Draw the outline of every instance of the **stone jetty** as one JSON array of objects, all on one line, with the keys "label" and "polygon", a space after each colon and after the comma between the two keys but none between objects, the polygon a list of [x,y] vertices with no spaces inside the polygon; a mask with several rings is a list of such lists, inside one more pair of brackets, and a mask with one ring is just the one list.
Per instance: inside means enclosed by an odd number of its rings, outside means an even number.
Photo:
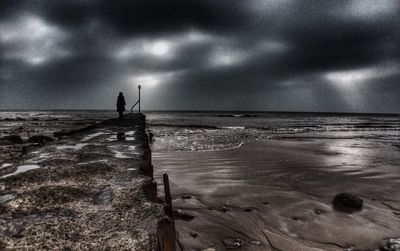
[{"label": "stone jetty", "polygon": [[24,152],[20,157],[1,164],[0,173],[0,250],[173,250],[175,243],[175,233],[164,211],[164,205],[157,202],[157,187],[153,177],[153,167],[151,163],[151,152],[143,114],[127,114],[123,120],[111,119],[83,128],[54,132],[56,140]]}]

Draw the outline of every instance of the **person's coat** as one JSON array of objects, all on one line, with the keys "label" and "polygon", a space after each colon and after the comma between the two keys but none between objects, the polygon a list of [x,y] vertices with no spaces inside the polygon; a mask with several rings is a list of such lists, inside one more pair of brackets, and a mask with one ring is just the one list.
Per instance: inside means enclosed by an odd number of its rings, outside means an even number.
[{"label": "person's coat", "polygon": [[125,104],[126,106],[125,100],[123,95],[119,95],[118,97],[116,107],[117,105],[117,110],[118,112],[122,112],[125,111]]}]

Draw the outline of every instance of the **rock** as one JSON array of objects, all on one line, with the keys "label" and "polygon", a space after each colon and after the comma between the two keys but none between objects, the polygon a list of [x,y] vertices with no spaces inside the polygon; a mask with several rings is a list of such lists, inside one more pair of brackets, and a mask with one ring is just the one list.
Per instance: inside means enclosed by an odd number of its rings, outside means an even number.
[{"label": "rock", "polygon": [[351,213],[357,211],[361,211],[362,209],[363,204],[363,200],[356,196],[348,193],[340,193],[334,197],[332,204],[333,204],[335,210]]},{"label": "rock", "polygon": [[400,251],[400,238],[395,239],[393,238],[391,239],[385,240],[383,245],[380,248],[380,250],[391,251]]},{"label": "rock", "polygon": [[184,199],[190,199],[193,197],[190,195],[181,195],[181,198]]},{"label": "rock", "polygon": [[190,221],[194,219],[194,216],[191,215],[183,212],[182,210],[177,209],[177,210],[173,212],[174,216],[177,220],[182,219],[180,220]]},{"label": "rock", "polygon": [[243,241],[241,239],[237,238],[238,239],[224,239],[223,242],[224,245],[227,250],[238,249],[243,246]]},{"label": "rock", "polygon": [[194,238],[197,238],[198,234],[194,232],[190,232],[189,235]]},{"label": "rock", "polygon": [[44,145],[45,143],[53,141],[54,139],[50,137],[42,135],[33,135],[35,136],[31,136],[28,140],[28,142],[35,143],[37,143],[41,145]]},{"label": "rock", "polygon": [[229,208],[225,206],[221,206],[219,209],[219,211],[224,212],[230,211],[230,209]]},{"label": "rock", "polygon": [[252,210],[252,208],[246,208],[242,210],[246,212],[251,212]]},{"label": "rock", "polygon": [[11,135],[3,137],[3,140],[5,140],[15,144],[19,144],[23,143],[23,142],[22,138],[18,135]]},{"label": "rock", "polygon": [[320,214],[327,213],[323,210],[319,209],[315,209],[313,210],[315,214],[319,215]]},{"label": "rock", "polygon": [[236,239],[234,243],[234,247],[237,248],[241,247],[243,244],[242,245],[242,240],[240,239]]}]

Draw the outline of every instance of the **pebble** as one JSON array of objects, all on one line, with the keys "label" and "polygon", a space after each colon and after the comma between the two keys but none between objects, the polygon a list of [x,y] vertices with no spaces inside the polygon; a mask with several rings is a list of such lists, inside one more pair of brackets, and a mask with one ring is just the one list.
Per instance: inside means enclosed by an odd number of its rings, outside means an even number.
[{"label": "pebble", "polygon": [[178,210],[174,211],[174,215],[177,219],[181,219],[184,220],[189,221],[194,219],[194,216],[183,212],[182,210],[176,209]]},{"label": "pebble", "polygon": [[189,235],[194,238],[197,238],[198,234],[194,232],[190,232]]},{"label": "pebble", "polygon": [[325,213],[326,212],[320,209],[314,209],[314,211],[313,209],[314,213],[318,215],[321,214]]},{"label": "pebble", "polygon": [[221,206],[219,209],[219,211],[224,212],[230,211],[230,209],[229,208],[225,206]]},{"label": "pebble", "polygon": [[243,244],[241,243],[243,243],[241,239],[236,239],[234,243],[233,244],[234,247],[238,248],[242,246]]}]

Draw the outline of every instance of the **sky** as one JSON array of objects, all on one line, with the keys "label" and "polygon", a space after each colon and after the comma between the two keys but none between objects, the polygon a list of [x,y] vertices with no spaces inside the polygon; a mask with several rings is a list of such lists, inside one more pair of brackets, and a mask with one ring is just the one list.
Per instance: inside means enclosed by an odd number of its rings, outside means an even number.
[{"label": "sky", "polygon": [[118,92],[122,91],[128,104],[127,108],[137,102],[137,84],[142,84],[142,108],[149,110],[212,110],[346,112],[400,113],[400,1],[396,0],[213,0],[112,0],[0,0],[0,109],[114,109]]}]

